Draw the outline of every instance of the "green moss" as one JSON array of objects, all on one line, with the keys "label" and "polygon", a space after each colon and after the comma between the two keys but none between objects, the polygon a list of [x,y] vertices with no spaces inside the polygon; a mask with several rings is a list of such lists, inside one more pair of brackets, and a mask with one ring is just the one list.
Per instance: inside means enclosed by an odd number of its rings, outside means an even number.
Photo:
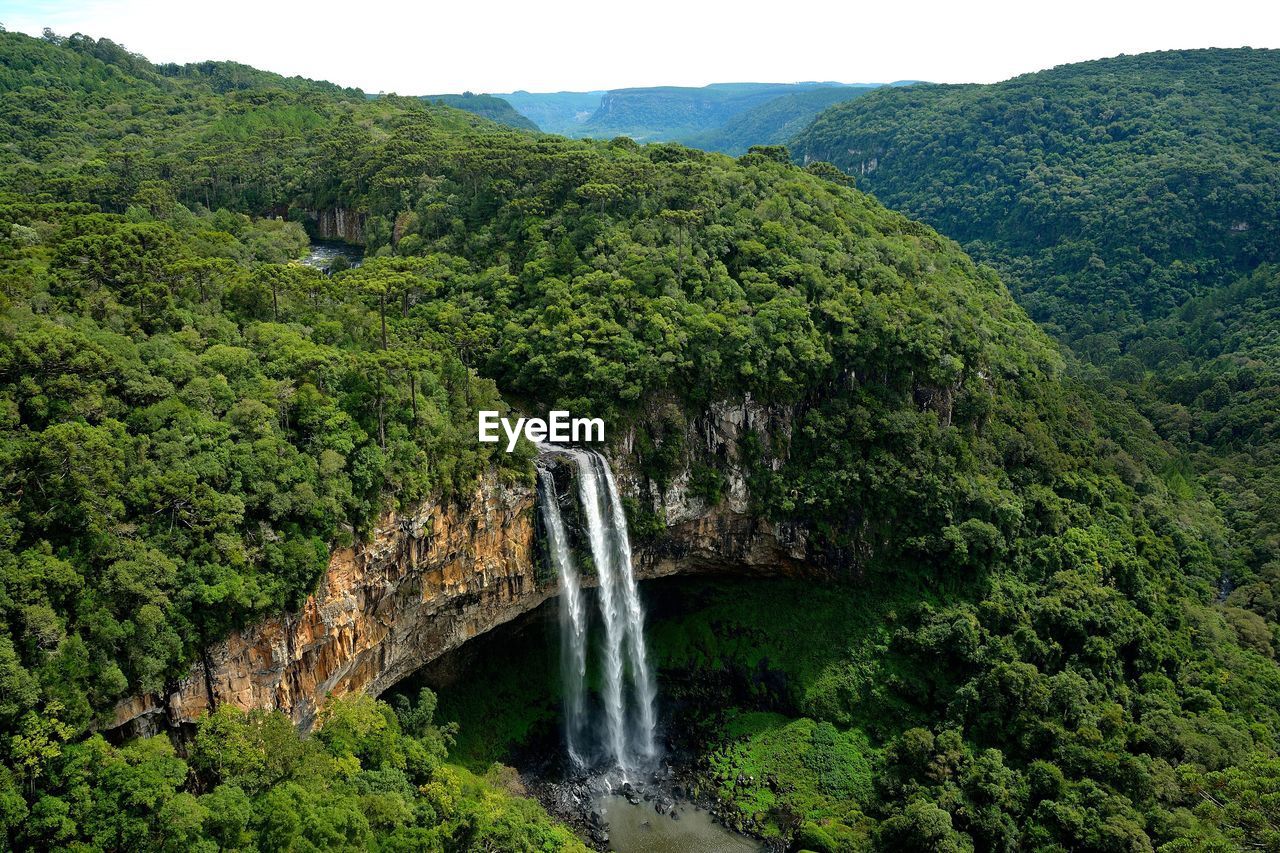
[{"label": "green moss", "polygon": [[[670,673],[712,672],[737,677],[753,701],[794,711],[844,727],[859,725],[881,737],[891,734],[913,717],[885,687],[899,680],[907,666],[890,653],[890,644],[901,615],[932,596],[904,578],[856,587],[821,586],[799,581],[722,581],[682,587],[679,616],[651,623],[648,633],[653,655],[659,666]],[[901,711],[894,718],[869,710],[888,706]]]},{"label": "green moss", "polygon": [[872,764],[876,754],[865,733],[857,729],[841,730],[829,723],[806,718],[794,719],[768,712],[733,711],[724,729],[726,741],[707,758],[718,796],[732,803],[744,816],[754,818],[764,836],[781,836],[787,815],[802,814],[813,820],[836,820],[844,822],[859,811],[872,797]]}]

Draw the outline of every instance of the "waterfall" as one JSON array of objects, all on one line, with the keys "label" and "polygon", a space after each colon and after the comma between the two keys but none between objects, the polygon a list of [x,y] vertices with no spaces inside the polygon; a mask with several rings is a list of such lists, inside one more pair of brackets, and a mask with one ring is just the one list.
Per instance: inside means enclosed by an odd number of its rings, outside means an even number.
[{"label": "waterfall", "polygon": [[[655,688],[644,639],[644,615],[634,575],[629,538],[621,500],[607,461],[597,452],[544,447],[542,452],[559,454],[573,460],[591,556],[599,583],[599,602],[604,631],[602,647],[604,727],[602,751],[626,776],[655,758]],[[558,505],[553,509],[544,509],[553,556],[567,601],[561,608],[571,615],[562,621],[566,666],[566,724],[571,730],[580,701],[585,705],[585,622],[580,589]],[[554,500],[554,484],[544,472],[544,506]],[[578,761],[577,745],[570,739],[571,757]],[[578,732],[586,725],[579,717]]]},{"label": "waterfall", "polygon": [[641,758],[647,761],[655,756],[654,731],[655,725],[654,714],[655,692],[652,672],[648,662],[643,630],[644,617],[634,576],[629,538],[625,516],[618,491],[607,462],[598,454],[592,454],[599,471],[603,474],[606,492],[609,498],[610,521],[618,586],[620,587],[630,663],[632,672],[638,718],[634,733],[634,744]]},{"label": "waterfall", "polygon": [[549,471],[538,469],[538,480],[541,497],[540,503],[547,532],[550,556],[561,585],[560,617],[561,625],[561,670],[564,693],[566,746],[571,760],[577,768],[585,765],[582,743],[585,734],[586,712],[585,691],[587,643],[586,615],[578,572],[569,544],[555,488],[554,480]]}]

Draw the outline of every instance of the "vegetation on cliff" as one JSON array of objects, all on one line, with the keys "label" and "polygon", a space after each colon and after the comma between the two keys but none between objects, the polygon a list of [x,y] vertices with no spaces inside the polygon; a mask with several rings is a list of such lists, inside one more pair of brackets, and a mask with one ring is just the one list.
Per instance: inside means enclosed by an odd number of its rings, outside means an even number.
[{"label": "vegetation on cliff", "polygon": [[[833,772],[778,767],[802,791],[759,822],[816,848],[845,849],[859,839],[890,849],[1202,847],[1273,842],[1260,801],[1273,796],[1280,702],[1272,623],[1255,612],[1215,603],[1225,547],[1220,518],[1133,409],[1064,375],[1057,350],[1014,303],[996,276],[937,233],[766,147],[735,160],[671,145],[572,141],[515,132],[449,108],[213,66],[158,68],[101,41],[1,35],[0,115],[12,134],[0,153],[0,380],[0,687],[0,821],[11,845],[33,846],[35,820],[62,814],[58,844],[128,849],[134,837],[98,833],[96,819],[132,786],[78,771],[90,749],[94,766],[152,767],[169,793],[127,803],[149,825],[144,847],[208,836],[226,809],[195,806],[229,780],[191,775],[151,740],[112,752],[88,733],[122,696],[169,685],[208,641],[268,610],[294,606],[312,587],[331,543],[360,533],[388,503],[456,489],[488,464],[528,475],[529,454],[488,458],[471,439],[476,408],[557,406],[637,426],[641,469],[660,482],[682,460],[676,420],[712,401],[749,395],[795,411],[789,448],[745,444],[755,511],[808,528],[814,555],[833,573],[877,589],[896,583],[910,596],[887,619],[884,641],[823,670],[817,701],[778,709],[805,718],[773,735],[775,718],[745,714],[726,724],[748,747],[720,751],[723,766],[754,762],[778,744],[804,740]],[[262,802],[320,800],[342,810],[391,788],[414,817],[394,825],[457,839],[428,782],[377,744],[349,748],[332,719],[298,749],[352,770],[346,781],[300,792],[306,761],[272,778]],[[327,278],[290,263],[310,214],[337,207],[364,216],[368,260]],[[804,594],[828,606],[830,636],[852,638],[875,606],[839,587]],[[743,630],[784,650],[801,622],[770,607],[743,610]],[[507,828],[556,846],[537,813],[502,801]],[[644,402],[657,388],[682,405],[655,420]],[[886,783],[868,787],[866,763],[879,753]],[[357,701],[361,732],[386,712]],[[883,675],[869,697],[866,671]]]}]

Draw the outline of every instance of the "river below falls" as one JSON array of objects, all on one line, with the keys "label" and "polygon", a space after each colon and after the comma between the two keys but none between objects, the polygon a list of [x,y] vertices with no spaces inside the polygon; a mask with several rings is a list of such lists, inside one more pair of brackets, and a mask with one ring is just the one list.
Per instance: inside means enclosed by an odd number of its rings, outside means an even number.
[{"label": "river below falls", "polygon": [[[459,723],[460,731],[450,758],[483,775],[495,761],[515,769],[523,794],[539,801],[549,813],[572,828],[592,850],[620,853],[681,853],[762,853],[781,849],[778,844],[740,833],[718,819],[714,787],[697,769],[707,738],[691,721],[702,717],[707,710],[686,701],[660,701],[657,734],[661,758],[647,769],[633,768],[629,784],[608,767],[611,757],[599,747],[585,756],[592,769],[587,771],[567,759],[562,689],[560,599],[555,598],[431,661],[391,691],[413,698],[423,686],[434,690],[439,698],[437,721]],[[698,599],[699,580],[646,581],[643,591],[656,623],[661,624]],[[586,741],[599,745],[603,728],[604,708],[597,689],[585,697],[591,721]],[[598,636],[587,652],[592,687],[604,682],[599,668],[603,657]],[[584,611],[599,619],[598,589],[582,589]]]},{"label": "river below falls", "polygon": [[658,814],[651,802],[642,801],[634,805],[623,795],[605,795],[596,800],[596,809],[607,826],[609,838],[608,849],[620,853],[686,853],[693,850],[702,853],[758,853],[767,849],[759,841],[734,832],[714,821],[708,812],[692,805],[678,804],[667,814]]},{"label": "river below falls", "polygon": [[333,264],[336,258],[343,257],[350,267],[359,266],[363,258],[363,248],[338,241],[331,241],[313,240],[308,253],[302,262],[306,265],[327,271]]}]

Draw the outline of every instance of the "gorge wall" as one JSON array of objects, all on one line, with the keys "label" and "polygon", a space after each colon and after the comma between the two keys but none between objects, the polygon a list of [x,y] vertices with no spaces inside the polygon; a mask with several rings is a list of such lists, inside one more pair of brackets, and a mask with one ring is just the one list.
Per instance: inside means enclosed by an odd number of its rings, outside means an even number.
[{"label": "gorge wall", "polygon": [[361,245],[365,244],[365,213],[358,211],[339,207],[315,211],[309,211],[307,215],[312,224],[313,236],[322,240],[332,240]]},{"label": "gorge wall", "polygon": [[[426,663],[477,636],[532,609],[557,593],[557,582],[538,553],[534,487],[529,483],[504,481],[492,473],[480,479],[467,499],[452,505],[429,502],[383,516],[367,541],[335,551],[317,589],[298,611],[272,617],[209,648],[189,674],[169,695],[141,695],[117,706],[111,728],[129,736],[191,722],[218,705],[282,710],[303,728],[309,728],[327,698],[357,691],[379,694]],[[756,518],[750,511],[745,474],[738,462],[740,443],[749,429],[780,450],[765,464],[780,465],[789,442],[790,414],[742,401],[714,406],[685,425],[686,464],[662,490],[638,473],[635,432],[622,437],[612,461],[623,494],[652,504],[666,520],[666,533],[636,545],[635,564],[638,579],[684,574],[824,575],[824,560],[811,555],[805,530]],[[693,459],[716,460],[725,476],[724,498],[712,508],[689,492]]]}]

